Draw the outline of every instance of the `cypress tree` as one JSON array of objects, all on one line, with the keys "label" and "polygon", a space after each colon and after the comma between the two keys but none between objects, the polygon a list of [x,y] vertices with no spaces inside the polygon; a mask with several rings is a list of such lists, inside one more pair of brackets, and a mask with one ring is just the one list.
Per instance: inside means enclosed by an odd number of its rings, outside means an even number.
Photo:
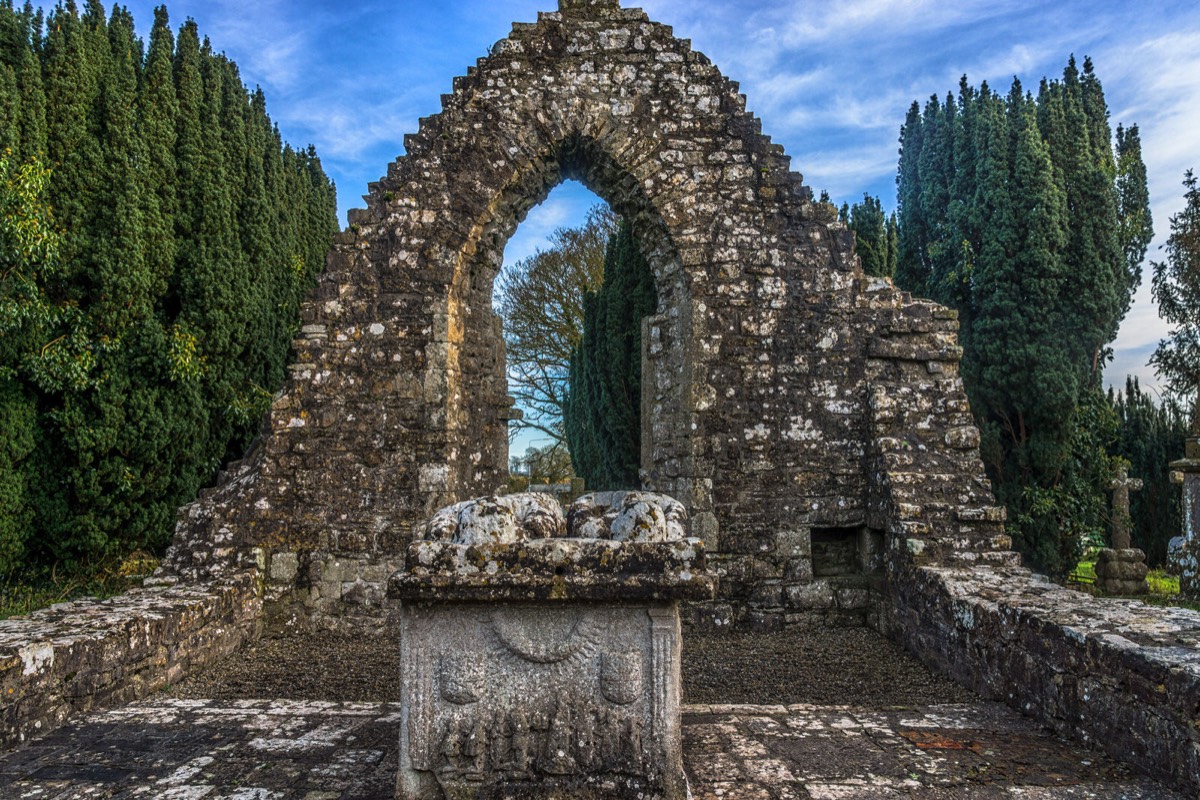
[{"label": "cypress tree", "polygon": [[1185,207],[1170,219],[1171,234],[1166,244],[1167,258],[1165,262],[1152,262],[1152,290],[1161,318],[1172,324],[1172,331],[1158,345],[1150,360],[1158,375],[1165,379],[1172,392],[1178,397],[1193,397],[1200,379],[1200,184],[1190,169],[1184,177]]},{"label": "cypress tree", "polygon": [[145,186],[143,211],[146,269],[153,286],[152,294],[158,300],[160,317],[163,311],[161,307],[175,265],[176,239],[174,224],[178,211],[176,155],[176,130],[178,110],[172,67],[174,41],[166,6],[155,8],[155,21],[151,30],[149,48],[139,90],[140,128],[145,157]]},{"label": "cypress tree", "polygon": [[1188,418],[1178,404],[1169,397],[1159,404],[1150,393],[1142,391],[1136,378],[1128,377],[1123,392],[1109,398],[1120,423],[1116,453],[1129,462],[1129,474],[1144,480],[1143,490],[1131,495],[1132,543],[1144,551],[1151,565],[1165,565],[1168,541],[1179,534],[1180,506],[1180,491],[1170,482],[1168,464],[1182,453],[1188,430]]},{"label": "cypress tree", "polygon": [[1020,546],[1042,567],[1057,573],[1070,568],[1076,542],[1100,529],[1108,463],[1106,448],[1116,429],[1111,407],[1097,388],[1104,353],[1129,305],[1150,228],[1139,141],[1120,130],[1114,162],[1103,91],[1089,60],[1080,74],[1072,58],[1060,80],[1041,82],[1036,102],[1016,81],[1006,99],[961,80],[957,103],[932,98],[920,114],[915,104],[905,121],[898,175],[897,283],[959,310],[964,382],[984,434],[983,454]]},{"label": "cypress tree", "polygon": [[20,101],[19,138],[20,146],[19,153],[24,160],[37,159],[41,162],[45,157],[47,145],[45,96],[42,79],[42,67],[38,53],[41,36],[41,10],[33,14],[30,4],[26,3],[22,16],[24,33],[17,72]]},{"label": "cypress tree", "polygon": [[9,152],[17,152],[20,148],[20,116],[19,93],[15,71],[8,64],[0,64],[0,153]]},{"label": "cypress tree", "polygon": [[1122,319],[1127,314],[1134,294],[1142,281],[1142,262],[1153,236],[1153,225],[1145,165],[1142,158],[1139,126],[1134,125],[1127,129],[1118,125],[1116,137],[1116,172],[1115,181],[1117,196],[1118,237],[1123,255],[1124,281],[1123,302],[1119,313]]},{"label": "cypress tree", "polygon": [[919,166],[923,139],[923,122],[918,102],[912,102],[900,133],[901,144],[897,177],[897,218],[898,228],[895,279],[897,285],[920,296],[928,296],[930,272],[924,258],[925,244],[928,239],[927,225],[921,208],[920,199],[922,190]]},{"label": "cypress tree", "polygon": [[891,276],[893,267],[889,263],[889,251],[887,219],[883,211],[881,200],[864,193],[862,202],[847,207],[843,218],[856,235],[856,250],[866,274],[881,276]]},{"label": "cypress tree", "polygon": [[886,275],[890,276],[894,276],[897,269],[899,249],[898,234],[898,227],[897,214],[894,212],[888,216],[886,227],[886,251],[887,255],[886,266]]},{"label": "cypress tree", "polygon": [[51,376],[39,369],[35,359],[55,351],[44,346],[58,337],[57,327],[64,316],[46,300],[45,285],[59,267],[60,240],[44,198],[48,174],[35,160],[18,167],[10,156],[0,153],[0,432],[0,558],[0,580],[6,579],[22,566],[27,542],[31,539],[35,518],[33,488],[42,476],[35,455],[41,443],[37,388]]},{"label": "cypress tree", "polygon": [[653,274],[642,255],[629,223],[622,221],[615,236],[608,243],[603,282],[598,292],[585,297],[583,338],[572,359],[568,399],[564,409],[564,421],[574,469],[592,489],[634,488],[640,485],[641,325],[643,318],[653,313],[658,305]]},{"label": "cypress tree", "polygon": [[[298,303],[316,274],[336,227],[336,198],[314,152],[286,150],[267,116],[261,91],[249,97],[233,63],[201,43],[194,22],[182,26],[176,51],[165,7],[156,9],[148,53],[134,33],[133,19],[120,7],[107,16],[99,0],[89,0],[82,15],[73,1],[55,8],[44,40],[42,12],[0,0],[0,138],[14,153],[3,159],[5,220],[49,219],[48,198],[64,234],[52,260],[28,256],[29,266],[0,271],[0,415],[6,431],[0,453],[0,572],[25,547],[26,562],[75,564],[121,550],[165,543],[176,509],[212,476],[221,459],[240,450],[283,373]],[[32,159],[12,180],[9,165]],[[52,174],[36,164],[43,153]],[[16,258],[19,251],[9,248],[0,259]]]},{"label": "cypress tree", "polygon": [[[1108,126],[1097,119],[1102,113],[1095,108],[1099,87],[1096,81],[1082,82],[1072,56],[1059,84],[1050,86],[1061,104],[1063,127],[1050,143],[1072,223],[1066,254],[1068,278],[1064,307],[1064,330],[1070,336],[1077,353],[1075,361],[1092,375],[1099,374],[1102,350],[1115,336],[1120,322],[1120,311],[1127,299],[1123,260],[1118,241],[1115,193],[1105,159],[1096,157],[1101,147],[1092,143],[1092,136]],[[1103,149],[1111,155],[1109,140],[1104,138]]]},{"label": "cypress tree", "polygon": [[73,299],[84,303],[99,294],[91,278],[97,271],[91,258],[92,246],[93,216],[101,201],[100,186],[104,173],[100,139],[100,58],[94,46],[97,37],[89,35],[80,19],[74,0],[52,11],[46,42],[43,73],[46,100],[47,151],[51,173],[50,200],[64,232],[64,261],[69,267],[66,277]]}]

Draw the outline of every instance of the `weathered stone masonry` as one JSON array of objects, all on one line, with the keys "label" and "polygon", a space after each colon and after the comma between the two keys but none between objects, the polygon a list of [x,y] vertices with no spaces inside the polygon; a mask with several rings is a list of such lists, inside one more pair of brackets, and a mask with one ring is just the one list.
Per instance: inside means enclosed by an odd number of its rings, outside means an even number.
[{"label": "weathered stone masonry", "polygon": [[261,634],[262,604],[257,577],[251,570],[204,586],[181,586],[132,591],[105,601],[87,599],[58,605],[21,617],[0,621],[0,752],[47,733],[75,714],[143,698],[187,675],[224,657]]},{"label": "weathered stone masonry", "polygon": [[1193,795],[1200,789],[1200,614],[1099,601],[1047,585],[1017,565],[979,458],[979,438],[959,379],[955,313],[861,274],[850,235],[812,195],[746,109],[737,87],[664,26],[612,0],[560,0],[560,10],[515,28],[443,98],[443,112],[425,120],[337,241],[315,295],[306,303],[295,365],[250,453],[182,514],[161,581],[180,586],[0,623],[0,706],[7,746],[51,727],[75,711],[136,697],[232,649],[267,625],[393,625],[383,593],[421,522],[444,504],[491,493],[505,482],[507,418],[502,339],[489,301],[504,244],[526,212],[563,179],[579,178],[631,221],[657,278],[659,310],[644,323],[643,483],[684,503],[720,582],[717,601],[692,607],[692,624],[875,624],[937,667],[1072,736],[1093,742]]},{"label": "weathered stone masonry", "polygon": [[[696,617],[768,627],[793,623],[859,623],[874,614],[885,547],[934,563],[972,558],[1007,544],[979,465],[977,442],[959,378],[953,314],[864,277],[852,252],[852,237],[789,169],[789,158],[763,134],[736,85],[669,29],[611,0],[562,0],[559,11],[518,26],[443,97],[443,112],[425,120],[338,239],[315,297],[308,302],[291,381],[276,401],[257,448],[217,490],[183,511],[169,565],[184,579],[202,579],[266,556],[283,616],[341,624],[358,613],[378,620],[384,576],[399,566],[414,526],[443,504],[492,493],[505,482],[507,398],[503,346],[490,295],[505,243],[525,213],[563,179],[578,178],[631,221],[656,276],[660,309],[647,321],[643,485],[684,501],[721,577],[720,601]],[[897,505],[878,500],[880,481],[892,481],[907,499]],[[883,476],[881,461],[904,459],[909,463]]]}]

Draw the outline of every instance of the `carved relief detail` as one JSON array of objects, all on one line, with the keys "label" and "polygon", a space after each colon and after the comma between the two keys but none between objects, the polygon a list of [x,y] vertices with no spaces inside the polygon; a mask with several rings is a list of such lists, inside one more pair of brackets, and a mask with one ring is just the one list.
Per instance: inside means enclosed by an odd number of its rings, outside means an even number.
[{"label": "carved relief detail", "polygon": [[520,707],[507,711],[502,710],[460,713],[447,718],[440,731],[434,769],[443,779],[489,780],[526,779],[538,774],[557,776],[605,773],[644,775],[646,770],[643,749],[644,722],[640,714],[623,712],[593,703],[560,700],[532,711]]},{"label": "carved relief detail", "polygon": [[612,703],[619,705],[629,705],[641,696],[643,685],[643,660],[640,652],[603,652],[600,658],[600,686],[601,694]]},{"label": "carved relief detail", "polygon": [[526,661],[541,664],[551,664],[565,661],[595,640],[596,625],[591,615],[577,610],[560,608],[516,609],[499,608],[491,613],[491,624],[500,641],[508,651]]},{"label": "carved relief detail", "polygon": [[444,699],[457,705],[465,705],[478,702],[483,691],[484,677],[484,660],[482,654],[472,653],[444,654],[440,659],[439,680],[441,695]]}]

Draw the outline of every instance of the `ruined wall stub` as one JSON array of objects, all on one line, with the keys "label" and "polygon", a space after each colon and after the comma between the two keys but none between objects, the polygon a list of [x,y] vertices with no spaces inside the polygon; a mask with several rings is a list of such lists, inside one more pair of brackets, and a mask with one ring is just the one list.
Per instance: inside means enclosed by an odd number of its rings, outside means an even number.
[{"label": "ruined wall stub", "polygon": [[200,579],[257,559],[275,588],[320,615],[376,606],[416,524],[443,504],[494,492],[505,480],[507,403],[499,322],[491,309],[492,287],[507,239],[528,210],[565,178],[578,178],[631,221],[658,281],[659,311],[647,322],[644,485],[684,501],[721,577],[722,613],[760,625],[861,618],[871,606],[869,574],[886,552],[919,562],[1008,559],[1006,538],[978,457],[978,441],[957,371],[954,313],[864,276],[852,251],[852,235],[819,203],[746,108],[737,86],[669,29],[612,0],[560,0],[560,10],[518,25],[444,95],[442,113],[426,119],[339,236],[314,296],[307,302],[291,380],[277,399],[252,453],[197,502],[183,510],[168,566],[184,578]]}]

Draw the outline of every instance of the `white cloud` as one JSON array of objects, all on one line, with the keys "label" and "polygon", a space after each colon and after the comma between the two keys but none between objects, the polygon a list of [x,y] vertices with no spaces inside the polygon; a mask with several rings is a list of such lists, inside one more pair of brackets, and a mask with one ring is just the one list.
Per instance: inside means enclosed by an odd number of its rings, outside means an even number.
[{"label": "white cloud", "polygon": [[590,207],[605,202],[576,181],[567,181],[555,188],[541,204],[533,208],[508,241],[504,253],[504,264],[508,266],[531,256],[538,250],[546,248],[550,235],[557,229],[563,227],[574,227],[583,223]]}]

